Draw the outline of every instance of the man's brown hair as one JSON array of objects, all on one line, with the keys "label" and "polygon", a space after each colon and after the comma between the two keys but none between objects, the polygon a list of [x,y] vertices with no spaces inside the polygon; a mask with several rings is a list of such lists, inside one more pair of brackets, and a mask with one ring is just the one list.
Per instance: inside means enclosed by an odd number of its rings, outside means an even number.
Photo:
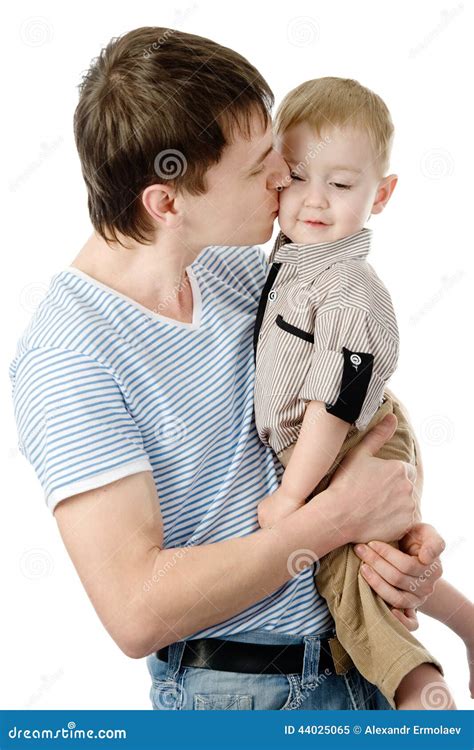
[{"label": "man's brown hair", "polygon": [[251,114],[257,112],[264,126],[268,125],[273,99],[272,91],[258,71],[241,55],[208,39],[175,30],[144,26],[112,40],[92,62],[80,85],[80,99],[74,115],[74,134],[88,193],[89,214],[95,230],[107,241],[119,241],[119,234],[141,243],[150,243],[153,233],[152,222],[141,204],[140,195],[147,186],[157,182],[172,182],[177,190],[198,194],[206,191],[205,172],[220,159],[224,148],[237,131],[248,138]]}]

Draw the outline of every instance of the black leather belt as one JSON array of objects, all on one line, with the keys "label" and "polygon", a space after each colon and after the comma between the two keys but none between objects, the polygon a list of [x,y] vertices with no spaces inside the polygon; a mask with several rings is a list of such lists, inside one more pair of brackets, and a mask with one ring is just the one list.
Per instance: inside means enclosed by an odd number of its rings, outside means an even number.
[{"label": "black leather belt", "polygon": [[[203,638],[185,642],[185,646],[182,657],[181,664],[186,666],[225,671],[258,674],[302,674],[305,644],[277,645],[239,642],[212,638]],[[322,673],[327,669],[334,673],[334,663],[330,652],[328,640],[322,640],[318,673]],[[168,662],[168,646],[156,651],[157,659]]]}]

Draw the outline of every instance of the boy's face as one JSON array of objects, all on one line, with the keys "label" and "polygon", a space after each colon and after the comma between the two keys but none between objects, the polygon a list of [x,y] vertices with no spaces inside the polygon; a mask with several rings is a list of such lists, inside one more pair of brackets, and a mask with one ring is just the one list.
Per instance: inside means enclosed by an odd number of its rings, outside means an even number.
[{"label": "boy's face", "polygon": [[286,131],[281,138],[278,147],[290,168],[291,183],[281,192],[279,222],[282,230],[293,242],[311,244],[334,241],[351,235],[361,230],[370,214],[380,212],[387,202],[396,184],[396,176],[382,178],[379,165],[368,136],[363,132],[350,127],[341,128],[329,127],[321,138],[305,123],[299,123]]}]

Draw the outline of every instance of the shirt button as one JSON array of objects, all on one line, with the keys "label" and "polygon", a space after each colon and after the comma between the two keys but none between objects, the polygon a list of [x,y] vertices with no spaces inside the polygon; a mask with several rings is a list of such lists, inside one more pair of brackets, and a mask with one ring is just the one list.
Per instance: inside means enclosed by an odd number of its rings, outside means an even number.
[{"label": "shirt button", "polygon": [[268,296],[268,298],[271,302],[272,301],[276,300],[278,295],[277,290],[271,290]]}]

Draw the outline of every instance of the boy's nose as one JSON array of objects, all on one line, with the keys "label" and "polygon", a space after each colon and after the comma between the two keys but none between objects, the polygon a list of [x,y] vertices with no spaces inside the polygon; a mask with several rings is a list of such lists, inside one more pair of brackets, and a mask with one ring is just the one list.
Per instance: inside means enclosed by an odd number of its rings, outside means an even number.
[{"label": "boy's nose", "polygon": [[304,205],[309,208],[315,208],[319,209],[328,207],[328,200],[325,191],[320,187],[315,187],[311,186],[305,196]]}]

